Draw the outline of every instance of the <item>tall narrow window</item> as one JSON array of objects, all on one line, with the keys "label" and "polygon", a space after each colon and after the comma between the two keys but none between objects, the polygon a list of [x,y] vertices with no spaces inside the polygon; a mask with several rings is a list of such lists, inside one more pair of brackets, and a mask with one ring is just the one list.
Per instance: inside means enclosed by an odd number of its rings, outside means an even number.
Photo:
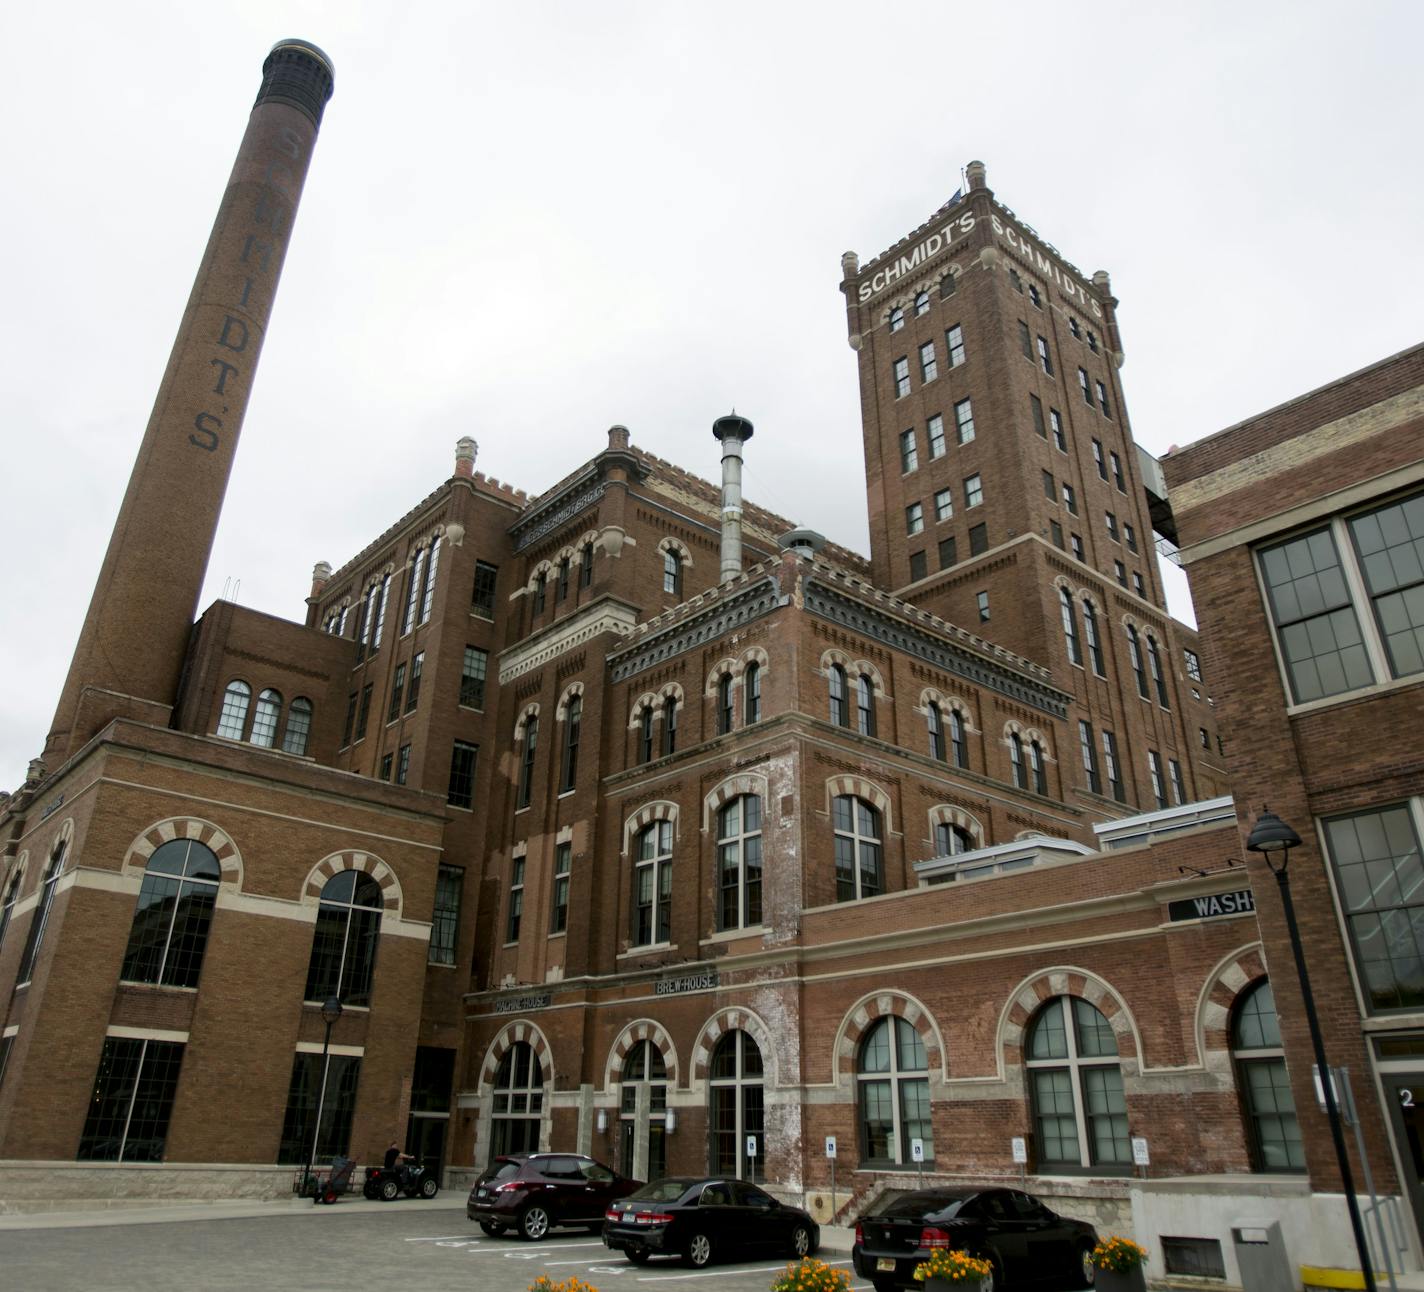
[{"label": "tall narrow window", "polygon": [[1101,734],[1105,771],[1111,796],[1119,802],[1126,802],[1125,786],[1121,776],[1117,744],[1114,732],[1103,730]]},{"label": "tall narrow window", "polygon": [[579,586],[583,589],[591,588],[593,576],[594,544],[591,540],[582,545],[581,553]]},{"label": "tall narrow window", "polygon": [[638,732],[638,747],[639,751],[638,762],[643,763],[651,761],[654,756],[654,711],[651,704],[645,704],[641,710],[639,717]]},{"label": "tall narrow window", "polygon": [[286,726],[283,734],[282,749],[286,753],[305,757],[312,722],[313,708],[311,701],[305,697],[298,697],[293,700],[289,708]]},{"label": "tall narrow window", "polygon": [[244,682],[234,679],[227,684],[216,732],[218,736],[234,740],[242,740],[245,733],[247,716],[252,689]]},{"label": "tall narrow window", "polygon": [[950,368],[960,366],[965,362],[966,354],[962,330],[959,325],[955,325],[946,331],[946,342]]},{"label": "tall narrow window", "polygon": [[1158,645],[1154,636],[1149,632],[1146,637],[1148,662],[1151,676],[1159,705],[1164,709],[1170,707],[1168,693]]},{"label": "tall narrow window", "polygon": [[1033,416],[1033,428],[1043,440],[1048,438],[1048,423],[1043,420],[1043,401],[1036,395],[1029,395],[1028,400],[1028,410]]},{"label": "tall narrow window", "polygon": [[494,614],[498,566],[477,560],[472,591],[471,612],[477,616],[493,620]]},{"label": "tall narrow window", "polygon": [[412,658],[406,700],[406,714],[412,713],[417,709],[423,671],[423,663],[424,651],[416,653]]},{"label": "tall narrow window", "polygon": [[895,389],[897,398],[906,397],[910,392],[909,362],[908,357],[902,356],[894,361],[893,374]]},{"label": "tall narrow window", "polygon": [[857,677],[856,689],[857,728],[861,735],[876,736],[876,721],[873,684],[869,676],[863,673]]},{"label": "tall narrow window", "polygon": [[669,695],[664,699],[663,710],[662,755],[668,756],[676,752],[678,727],[678,701],[675,695]]},{"label": "tall narrow window", "polygon": [[401,746],[398,753],[396,765],[395,783],[401,785],[407,784],[411,755],[411,745],[408,743]]},{"label": "tall narrow window", "polygon": [[912,427],[901,432],[900,441],[901,469],[903,473],[914,472],[918,467],[918,458],[915,431]]},{"label": "tall narrow window", "polygon": [[551,908],[550,929],[551,934],[563,933],[567,931],[572,853],[572,846],[570,842],[556,844],[554,864],[554,882]]},{"label": "tall narrow window", "polygon": [[832,664],[828,672],[829,698],[829,720],[837,726],[849,727],[849,705],[847,691],[847,677],[845,669],[839,664]]},{"label": "tall narrow window", "polygon": [[269,748],[274,747],[283,701],[281,693],[268,687],[259,694],[249,739],[255,745]]},{"label": "tall narrow window", "polygon": [[836,796],[832,805],[837,893],[836,901],[846,901],[873,896],[884,890],[881,832],[881,815],[878,809],[858,797]]},{"label": "tall narrow window", "polygon": [[905,314],[903,308],[896,306],[890,312],[888,318],[889,330],[892,334],[902,329],[905,324]]},{"label": "tall narrow window", "polygon": [[971,399],[967,398],[955,403],[954,409],[959,445],[967,444],[976,438],[976,433]]},{"label": "tall narrow window", "polygon": [[937,701],[930,701],[927,707],[927,715],[930,756],[938,761],[947,761],[947,752],[942,711]]},{"label": "tall narrow window", "polygon": [[529,1042],[517,1041],[505,1053],[496,1072],[493,1098],[491,1156],[532,1153],[538,1151],[544,1096],[543,1077],[539,1059]]},{"label": "tall narrow window", "polygon": [[547,588],[547,572],[542,570],[536,575],[532,611],[534,615],[542,614],[546,608]]},{"label": "tall narrow window", "polygon": [[864,1164],[909,1164],[913,1139],[922,1141],[925,1162],[934,1160],[927,1054],[919,1035],[905,1018],[882,1017],[869,1028],[860,1046],[857,1065],[857,1088],[862,1160]]},{"label": "tall narrow window", "polygon": [[512,858],[505,937],[506,943],[518,942],[522,921],[526,860],[525,855],[519,855]]},{"label": "tall narrow window", "polygon": [[1094,437],[1091,442],[1092,448],[1092,453],[1097,472],[1103,481],[1107,481],[1108,475],[1102,442]]},{"label": "tall narrow window", "polygon": [[906,521],[906,534],[911,536],[921,533],[924,527],[922,503],[917,501],[907,506],[905,511]]},{"label": "tall narrow window", "polygon": [[1070,663],[1081,666],[1083,662],[1081,647],[1079,640],[1073,601],[1068,591],[1060,586],[1059,591],[1061,620]]},{"label": "tall narrow window", "polygon": [[724,673],[718,678],[717,689],[717,734],[727,734],[733,729],[734,715],[733,680],[729,673]]},{"label": "tall narrow window", "polygon": [[1232,1053],[1236,1069],[1237,1085],[1244,1110],[1253,1171],[1263,1172],[1303,1172],[1307,1165],[1286,1064],[1270,981],[1263,980],[1241,997],[1232,1019]]},{"label": "tall narrow window", "polygon": [[179,1042],[106,1036],[77,1155],[79,1161],[161,1162],[185,1046]]},{"label": "tall narrow window", "polygon": [[1041,366],[1044,373],[1051,376],[1054,374],[1054,370],[1048,343],[1045,337],[1040,334],[1037,338],[1037,350]]},{"label": "tall narrow window", "polygon": [[952,489],[946,488],[934,492],[935,523],[940,523],[953,517],[953,498]]},{"label": "tall narrow window", "polygon": [[682,557],[676,550],[669,548],[664,553],[663,589],[665,593],[677,596],[682,596]]},{"label": "tall narrow window", "polygon": [[343,870],[327,880],[321,894],[304,995],[306,1001],[323,1002],[335,995],[346,1005],[369,1006],[384,900],[380,885],[371,875],[355,870]]},{"label": "tall narrow window", "polygon": [[371,606],[374,587],[362,597],[356,632],[356,644],[355,658],[358,663],[365,658],[372,621]]},{"label": "tall narrow window", "polygon": [[[709,1170],[718,1175],[741,1179],[761,1180],[765,1178],[765,1134],[762,1055],[753,1038],[740,1028],[723,1033],[712,1053],[707,1078],[710,1107]],[[757,1152],[749,1158],[743,1150],[748,1140],[756,1144]]]},{"label": "tall narrow window", "polygon": [[346,1154],[349,1148],[361,1063],[360,1057],[334,1054],[324,1057],[318,1053],[297,1052],[294,1059],[277,1160],[284,1163],[305,1163],[313,1152],[316,1159],[325,1160]]},{"label": "tall narrow window", "polygon": [[1048,795],[1044,749],[1037,740],[1031,740],[1028,747],[1030,766],[1032,775],[1034,792],[1040,795]]},{"label": "tall narrow window", "polygon": [[1156,806],[1158,810],[1166,809],[1168,805],[1160,753],[1155,750],[1148,749],[1148,756],[1149,768],[1152,790]]},{"label": "tall narrow window", "polygon": [[942,414],[935,414],[927,420],[927,440],[931,459],[936,459],[943,456],[946,451],[943,420]]},{"label": "tall narrow window", "polygon": [[420,603],[426,559],[426,549],[422,548],[416,552],[410,565],[409,581],[407,590],[406,603],[402,619],[401,636],[412,630],[416,622],[416,616]]},{"label": "tall narrow window", "polygon": [[392,689],[387,715],[387,723],[394,723],[401,715],[407,666],[405,662],[397,663],[393,676]]},{"label": "tall narrow window", "polygon": [[3,902],[0,906],[0,950],[3,950],[5,936],[12,918],[15,905],[17,901],[22,878],[22,873],[17,869],[13,875],[5,891]]},{"label": "tall narrow window", "polygon": [[732,800],[719,809],[717,847],[719,895],[719,928],[726,929],[758,926],[762,920],[762,839],[761,798],[756,795],[744,795]]},{"label": "tall narrow window", "polygon": [[930,300],[928,290],[922,290],[916,294],[913,304],[914,316],[919,317],[927,313],[930,307]]},{"label": "tall narrow window", "polygon": [[1131,1162],[1127,1113],[1116,1039],[1105,1016],[1091,1004],[1078,997],[1057,997],[1046,1004],[1032,1022],[1026,1038],[1026,1062],[1040,1166],[1058,1165],[1075,1167]]},{"label": "tall narrow window", "polygon": [[392,576],[387,574],[382,577],[376,602],[376,610],[373,629],[371,633],[370,649],[373,653],[381,647]]},{"label": "tall narrow window", "polygon": [[1078,367],[1077,372],[1081,393],[1085,402],[1090,408],[1093,407],[1093,398],[1090,387],[1088,374],[1084,368]]},{"label": "tall narrow window", "polygon": [[919,348],[919,355],[922,371],[922,383],[927,383],[937,378],[937,360],[934,341],[925,341]]},{"label": "tall narrow window", "polygon": [[567,597],[569,589],[570,559],[565,556],[560,559],[557,569],[556,594],[556,602],[561,602]]},{"label": "tall narrow window", "polygon": [[428,950],[428,963],[451,966],[456,963],[457,938],[464,877],[463,868],[442,864],[438,865],[432,920],[431,935]]},{"label": "tall narrow window", "polygon": [[1083,720],[1079,720],[1080,753],[1088,787],[1095,794],[1101,792],[1101,783],[1091,725]]},{"label": "tall narrow window", "polygon": [[1181,765],[1177,759],[1169,759],[1169,774],[1174,805],[1183,805],[1187,800]]},{"label": "tall narrow window", "polygon": [[483,710],[484,704],[488,657],[488,651],[467,645],[464,652],[459,700],[460,706]]},{"label": "tall narrow window", "polygon": [[431,613],[438,569],[442,538],[437,535],[431,544],[420,608],[419,622],[423,624],[429,620]]},{"label": "tall narrow window", "polygon": [[1375,626],[1384,645],[1391,674],[1398,678],[1424,671],[1424,494],[1417,494],[1351,519],[1347,526],[1356,551]]},{"label": "tall narrow window", "polygon": [[365,738],[368,728],[370,711],[373,693],[373,683],[368,682],[362,687],[355,731],[355,740],[359,742]]},{"label": "tall narrow window", "polygon": [[1051,434],[1054,446],[1057,451],[1067,453],[1066,435],[1061,414],[1057,409],[1050,408],[1049,413]]},{"label": "tall narrow window", "polygon": [[1011,733],[1009,739],[1009,752],[1014,786],[1026,790],[1029,786],[1023,741],[1017,733]]},{"label": "tall narrow window", "polygon": [[[976,603],[980,622],[989,622],[991,618],[990,600],[988,591],[981,590],[976,593]],[[974,527],[982,531],[983,526]]]},{"label": "tall narrow window", "polygon": [[[647,1143],[648,1177],[655,1181],[666,1174],[666,1149],[667,1071],[664,1056],[651,1041],[641,1040],[632,1047],[624,1061],[620,1086],[620,1166],[625,1177],[635,1172],[639,1142]],[[640,1088],[647,1088],[646,1119],[640,1127],[637,1111],[640,1103]]]},{"label": "tall narrow window", "polygon": [[1085,597],[1082,602],[1084,635],[1093,671],[1099,677],[1106,677],[1095,608],[1092,602]]},{"label": "tall narrow window", "polygon": [[538,717],[532,714],[526,718],[519,780],[516,803],[518,808],[528,807],[531,801],[533,776],[537,749]]},{"label": "tall narrow window", "polygon": [[40,886],[37,903],[32,915],[28,936],[22,953],[16,979],[16,985],[28,983],[31,979],[45,935],[55,896],[57,883],[62,873],[68,844],[62,841],[55,845]]},{"label": "tall narrow window", "polygon": [[1095,387],[1098,404],[1103,416],[1111,418],[1111,410],[1106,387],[1103,381],[1099,380],[1095,382]]},{"label": "tall narrow window", "polygon": [[743,677],[744,725],[750,725],[759,721],[761,714],[761,669],[759,663],[754,661],[747,664]]},{"label": "tall narrow window", "polygon": [[341,747],[344,748],[351,743],[354,732],[354,726],[359,696],[355,691],[348,695],[348,704],[345,719]]},{"label": "tall narrow window", "polygon": [[643,946],[670,942],[670,902],[672,890],[672,857],[673,835],[671,822],[664,820],[651,823],[638,835],[636,860],[633,878],[632,922],[631,939],[633,946]]},{"label": "tall narrow window", "polygon": [[969,761],[966,728],[962,715],[955,709],[951,707],[948,716],[951,750],[954,765],[965,769],[969,768]]},{"label": "tall narrow window", "polygon": [[564,737],[561,770],[560,793],[571,792],[575,786],[580,735],[582,702],[580,696],[576,695],[567,702],[564,729]]},{"label": "tall narrow window", "polygon": [[1148,684],[1141,653],[1139,636],[1136,629],[1133,625],[1129,624],[1125,627],[1129,648],[1130,663],[1135,677],[1137,689],[1140,697],[1145,699],[1149,698]]},{"label": "tall narrow window", "polygon": [[193,839],[174,839],[160,845],[148,859],[120,975],[122,981],[191,988],[197,985],[221,877],[219,860],[211,850]]},{"label": "tall narrow window", "polygon": [[453,746],[447,800],[450,806],[467,809],[472,808],[478,745],[456,740]]},{"label": "tall narrow window", "polygon": [[1018,320],[1018,329],[1020,345],[1024,357],[1032,360],[1034,356],[1032,334],[1026,322]]},{"label": "tall narrow window", "polygon": [[971,508],[981,505],[984,498],[982,479],[980,474],[976,473],[964,479],[963,485],[965,496],[966,507]]}]

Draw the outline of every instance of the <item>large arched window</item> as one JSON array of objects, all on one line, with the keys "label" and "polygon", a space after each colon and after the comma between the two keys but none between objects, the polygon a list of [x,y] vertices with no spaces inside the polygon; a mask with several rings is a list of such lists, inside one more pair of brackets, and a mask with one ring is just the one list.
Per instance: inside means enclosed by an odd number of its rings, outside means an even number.
[{"label": "large arched window", "polygon": [[744,725],[750,725],[759,721],[761,714],[761,668],[759,663],[752,661],[746,667],[743,677]]},{"label": "large arched window", "polygon": [[883,871],[881,814],[874,806],[857,797],[837,796],[833,801],[833,818],[837,893],[836,901],[846,901],[873,896],[883,891]]},{"label": "large arched window", "polygon": [[1107,1164],[1123,1164],[1131,1162],[1127,1115],[1116,1039],[1107,1018],[1089,1002],[1077,997],[1057,997],[1045,1004],[1033,1020],[1027,1036],[1026,1057],[1040,1170],[1057,1166],[1084,1167]]},{"label": "large arched window", "polygon": [[380,886],[370,875],[354,870],[344,870],[327,881],[321,895],[304,997],[306,1001],[323,1002],[335,995],[346,1005],[369,1006],[374,967],[384,903]]},{"label": "large arched window", "polygon": [[527,1042],[514,1042],[502,1057],[494,1080],[491,1156],[538,1152],[544,1093],[542,1071],[538,1056]]},{"label": "large arched window", "polygon": [[862,673],[857,676],[856,687],[857,728],[861,735],[873,736],[877,735],[873,684],[868,674]]},{"label": "large arched window", "polygon": [[1079,665],[1083,663],[1081,647],[1078,634],[1073,600],[1066,588],[1059,587],[1061,619],[1069,658],[1071,663]]},{"label": "large arched window", "polygon": [[[764,1180],[765,1150],[763,1083],[763,1062],[759,1048],[748,1032],[738,1029],[724,1033],[714,1049],[708,1071],[710,1122],[708,1169],[713,1174],[756,1180]],[[745,1152],[746,1141],[755,1137],[757,1153],[749,1159]]]},{"label": "large arched window", "polygon": [[672,823],[666,820],[653,822],[639,834],[633,884],[631,942],[635,947],[670,942],[670,902],[672,887]]},{"label": "large arched window", "polygon": [[216,731],[217,736],[240,741],[245,733],[247,716],[251,695],[251,688],[244,682],[234,679],[227,685]]},{"label": "large arched window", "polygon": [[190,839],[174,839],[159,846],[148,860],[120,977],[125,981],[191,988],[197,985],[221,876],[219,860],[206,845]]},{"label": "large arched window", "polygon": [[[620,1153],[622,1174],[629,1177],[656,1180],[666,1174],[666,1148],[667,1070],[661,1051],[649,1040],[641,1040],[630,1050],[623,1064],[620,1100]],[[645,1141],[648,1149],[646,1176],[642,1176],[637,1167],[639,1141]],[[646,1118],[640,1128],[638,1116],[639,1091],[647,1087]]]},{"label": "large arched window", "polygon": [[67,841],[62,840],[55,846],[41,883],[37,904],[33,912],[28,936],[22,954],[16,980],[17,985],[30,982],[43,941],[54,900],[57,883],[62,873],[67,850]]},{"label": "large arched window", "polygon": [[312,721],[313,707],[311,701],[304,697],[296,697],[290,705],[282,745],[283,751],[287,753],[302,756],[306,754]]},{"label": "large arched window", "polygon": [[1306,1167],[1303,1145],[1285,1061],[1271,984],[1264,979],[1239,998],[1232,1021],[1232,1048],[1253,1170],[1265,1172],[1305,1171]]},{"label": "large arched window", "polygon": [[910,1163],[912,1139],[923,1140],[925,1162],[933,1161],[933,1137],[931,1121],[927,1055],[919,1034],[907,1020],[897,1017],[882,1017],[869,1029],[860,1045],[857,1068],[858,1100],[863,1165]]},{"label": "large arched window", "polygon": [[927,715],[930,757],[942,762],[947,761],[943,714],[937,701],[930,701],[927,708]]},{"label": "large arched window", "polygon": [[664,551],[663,587],[665,593],[681,597],[683,584],[682,580],[683,565],[681,556],[675,549],[669,548]]},{"label": "large arched window", "polygon": [[582,697],[575,695],[566,704],[565,715],[563,751],[561,762],[560,792],[565,793],[574,790],[576,778],[581,720]]},{"label": "large arched window", "polygon": [[840,664],[832,664],[828,672],[829,700],[829,711],[830,721],[838,726],[849,727],[849,711],[847,689],[847,677],[845,669]]},{"label": "large arched window", "polygon": [[719,929],[758,926],[762,921],[762,875],[761,800],[758,795],[742,795],[725,804],[718,812],[718,835]]},{"label": "large arched window", "polygon": [[255,745],[270,748],[274,746],[283,703],[282,694],[274,689],[269,688],[263,690],[259,695],[253,719],[249,741]]},{"label": "large arched window", "polygon": [[732,731],[734,718],[733,681],[730,673],[724,673],[719,676],[717,684],[717,734],[725,734]]}]

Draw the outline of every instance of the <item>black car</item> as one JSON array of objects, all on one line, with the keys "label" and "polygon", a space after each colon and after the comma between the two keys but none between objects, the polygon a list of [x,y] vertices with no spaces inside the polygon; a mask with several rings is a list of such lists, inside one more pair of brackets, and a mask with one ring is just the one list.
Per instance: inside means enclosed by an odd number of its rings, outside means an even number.
[{"label": "black car", "polygon": [[603,1233],[604,1244],[639,1265],[653,1255],[677,1255],[694,1268],[704,1266],[714,1259],[741,1259],[771,1255],[799,1257],[814,1253],[819,1245],[819,1227],[804,1210],[782,1203],[754,1185],[730,1178],[668,1178],[648,1185],[608,1208]]},{"label": "black car", "polygon": [[1098,1240],[1095,1229],[1089,1224],[1059,1216],[1030,1195],[1013,1189],[937,1189],[917,1191],[884,1201],[857,1221],[852,1255],[855,1272],[870,1281],[878,1292],[923,1288],[913,1277],[914,1268],[935,1250],[963,1250],[989,1261],[993,1268],[992,1290],[1040,1284],[1072,1288],[1092,1287],[1096,1271],[1089,1257]]},{"label": "black car", "polygon": [[527,1155],[502,1155],[494,1158],[472,1188],[467,1201],[467,1217],[478,1222],[486,1234],[494,1237],[512,1228],[529,1240],[540,1241],[553,1226],[583,1226],[595,1232],[601,1228],[608,1205],[640,1188],[642,1182],[622,1176],[588,1156],[563,1153],[540,1153]]}]

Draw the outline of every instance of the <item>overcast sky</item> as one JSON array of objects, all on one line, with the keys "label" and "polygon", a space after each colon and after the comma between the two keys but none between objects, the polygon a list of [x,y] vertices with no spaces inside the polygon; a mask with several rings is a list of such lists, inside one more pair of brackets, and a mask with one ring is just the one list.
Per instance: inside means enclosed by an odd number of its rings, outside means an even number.
[{"label": "overcast sky", "polygon": [[241,603],[299,619],[315,561],[343,562],[451,473],[455,440],[473,434],[485,472],[536,493],[605,446],[610,423],[628,424],[637,445],[714,479],[719,468],[710,423],[733,405],[757,424],[745,471],[748,498],[867,551],[855,367],[838,287],[843,250],[868,259],[925,219],[959,186],[961,166],[980,157],[995,193],[1083,270],[1110,270],[1128,359],[1122,374],[1135,436],[1155,453],[1209,433],[1419,341],[1424,179],[1420,158],[1422,4],[1052,4],[640,3],[111,3],[4,5],[0,44],[6,51],[0,405],[5,447],[6,622],[0,636],[0,787],[15,788],[40,750],[140,437],[272,43],[295,35],[325,47],[337,70],[249,409],[201,605],[240,580]]}]

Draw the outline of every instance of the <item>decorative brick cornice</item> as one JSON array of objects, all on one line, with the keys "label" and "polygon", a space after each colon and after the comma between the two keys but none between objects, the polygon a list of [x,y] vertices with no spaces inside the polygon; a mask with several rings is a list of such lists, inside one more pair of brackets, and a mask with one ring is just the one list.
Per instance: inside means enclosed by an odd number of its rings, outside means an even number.
[{"label": "decorative brick cornice", "polygon": [[656,620],[640,627],[636,641],[609,654],[611,680],[616,683],[627,679],[670,658],[717,638],[732,630],[769,614],[786,603],[774,579],[764,577],[740,586],[725,594],[718,591],[695,598],[691,605],[708,598],[702,611],[676,617],[664,627],[649,631]]}]

